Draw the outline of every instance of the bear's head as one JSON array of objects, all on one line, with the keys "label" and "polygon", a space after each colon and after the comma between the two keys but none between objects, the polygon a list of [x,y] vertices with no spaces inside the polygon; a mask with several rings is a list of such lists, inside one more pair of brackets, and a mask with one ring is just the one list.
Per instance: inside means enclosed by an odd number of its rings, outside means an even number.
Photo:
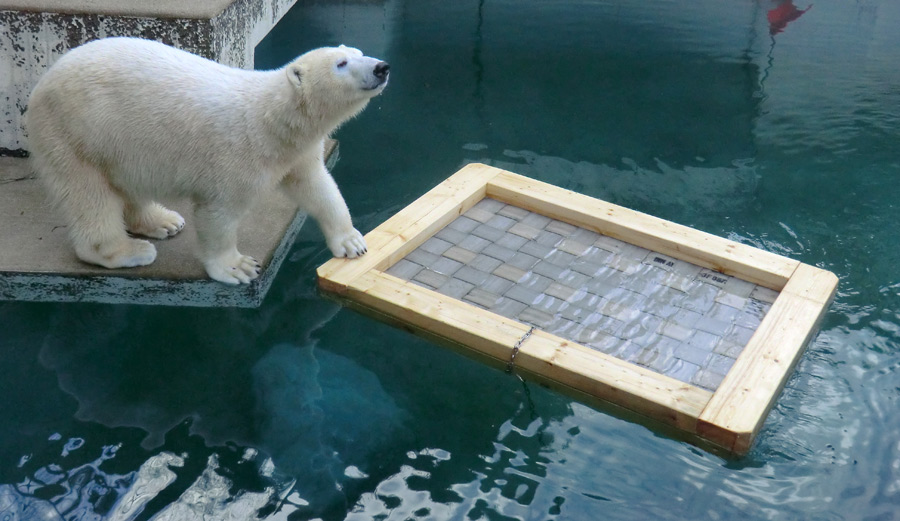
[{"label": "bear's head", "polygon": [[340,47],[328,47],[312,50],[300,56],[286,66],[285,71],[288,79],[298,96],[304,109],[308,116],[316,116],[325,120],[335,119],[338,123],[353,116],[363,109],[371,98],[381,93],[388,83],[390,65],[386,62],[367,56],[357,49],[341,45]]}]

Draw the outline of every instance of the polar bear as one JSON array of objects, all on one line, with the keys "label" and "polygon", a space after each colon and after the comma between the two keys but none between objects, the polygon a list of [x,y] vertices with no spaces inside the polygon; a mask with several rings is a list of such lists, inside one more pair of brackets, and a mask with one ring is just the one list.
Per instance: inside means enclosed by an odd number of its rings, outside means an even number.
[{"label": "polar bear", "polygon": [[68,232],[80,260],[109,268],[141,266],[155,261],[155,245],[128,234],[163,239],[181,231],[185,219],[156,201],[174,198],[192,199],[201,260],[210,278],[229,284],[248,283],[261,271],[257,261],[238,252],[236,234],[240,220],[260,194],[279,186],[320,225],[333,256],[354,258],[367,252],[364,238],[353,226],[347,206],[323,161],[325,138],[342,123],[356,115],[387,86],[390,65],[347,46],[310,50],[279,70],[253,71],[231,68],[160,43],[134,38],[110,38],[90,42],[67,53],[47,71],[33,90],[25,117],[33,166],[68,224]]}]

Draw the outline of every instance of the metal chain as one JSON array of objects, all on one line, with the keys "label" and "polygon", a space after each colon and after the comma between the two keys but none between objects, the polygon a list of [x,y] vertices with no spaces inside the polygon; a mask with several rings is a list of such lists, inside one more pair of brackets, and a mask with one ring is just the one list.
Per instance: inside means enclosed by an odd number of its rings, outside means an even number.
[{"label": "metal chain", "polygon": [[536,328],[532,325],[529,330],[521,337],[513,347],[510,359],[507,364],[506,369],[506,373],[513,373],[515,365],[515,359],[518,353],[520,348],[525,341],[530,337]]}]

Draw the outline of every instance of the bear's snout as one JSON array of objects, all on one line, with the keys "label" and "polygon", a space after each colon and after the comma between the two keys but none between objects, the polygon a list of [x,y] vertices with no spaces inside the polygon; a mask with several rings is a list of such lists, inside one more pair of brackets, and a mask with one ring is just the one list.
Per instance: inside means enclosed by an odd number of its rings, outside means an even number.
[{"label": "bear's snout", "polygon": [[390,66],[387,62],[380,61],[376,64],[374,68],[373,73],[378,80],[385,80],[389,74]]}]

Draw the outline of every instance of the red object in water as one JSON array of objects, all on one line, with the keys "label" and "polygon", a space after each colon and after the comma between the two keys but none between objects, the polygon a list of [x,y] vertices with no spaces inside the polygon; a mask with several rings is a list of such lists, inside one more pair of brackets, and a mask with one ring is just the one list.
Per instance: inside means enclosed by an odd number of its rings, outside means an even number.
[{"label": "red object in water", "polygon": [[804,10],[800,10],[794,5],[792,0],[786,0],[778,5],[776,8],[772,9],[767,12],[767,18],[770,25],[770,34],[774,35],[782,32],[789,23],[797,19],[811,8],[811,4]]}]

